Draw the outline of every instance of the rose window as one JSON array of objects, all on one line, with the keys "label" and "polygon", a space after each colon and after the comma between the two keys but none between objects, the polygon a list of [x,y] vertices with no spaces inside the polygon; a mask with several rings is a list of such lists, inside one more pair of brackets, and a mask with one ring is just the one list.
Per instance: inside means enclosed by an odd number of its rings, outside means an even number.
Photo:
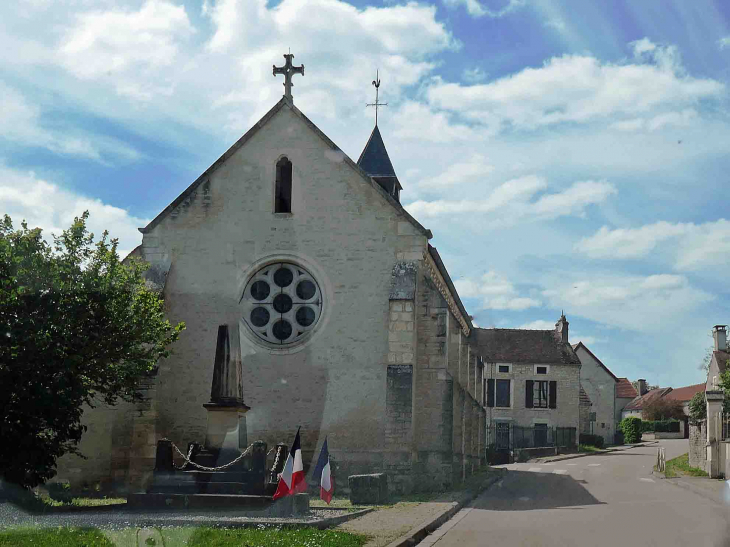
[{"label": "rose window", "polygon": [[262,268],[253,275],[247,284],[241,301],[244,306],[243,318],[257,337],[272,344],[283,345],[294,343],[302,338],[315,327],[322,311],[322,298],[320,289],[316,281],[310,273],[300,266],[290,263],[275,263]]}]

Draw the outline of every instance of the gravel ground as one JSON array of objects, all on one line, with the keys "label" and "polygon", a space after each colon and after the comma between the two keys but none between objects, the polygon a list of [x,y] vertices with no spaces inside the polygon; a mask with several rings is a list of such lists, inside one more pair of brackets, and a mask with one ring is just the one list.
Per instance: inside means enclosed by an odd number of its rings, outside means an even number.
[{"label": "gravel ground", "polygon": [[191,526],[210,525],[241,526],[258,524],[271,525],[296,524],[311,524],[324,518],[340,516],[348,513],[348,510],[340,510],[311,509],[309,513],[295,518],[265,518],[245,512],[228,510],[222,511],[176,511],[128,510],[95,512],[30,514],[9,503],[0,503],[0,529],[19,526],[57,527],[62,526],[90,526],[102,529],[116,530],[131,527],[160,526]]}]

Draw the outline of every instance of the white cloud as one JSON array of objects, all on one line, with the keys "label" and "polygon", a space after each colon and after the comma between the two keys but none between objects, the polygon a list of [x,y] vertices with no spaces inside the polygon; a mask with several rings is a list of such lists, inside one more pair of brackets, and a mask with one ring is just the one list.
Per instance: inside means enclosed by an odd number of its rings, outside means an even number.
[{"label": "white cloud", "polygon": [[650,118],[637,118],[615,122],[608,127],[620,131],[633,132],[641,130],[646,130],[652,132],[668,127],[687,127],[698,119],[698,113],[693,107],[679,111],[662,113]]},{"label": "white cloud", "polygon": [[557,18],[553,18],[545,21],[544,26],[551,28],[559,32],[564,32],[567,28],[566,24],[563,19]]},{"label": "white cloud", "polygon": [[463,4],[468,13],[474,17],[482,17],[486,16],[490,18],[500,18],[510,14],[526,5],[526,0],[502,0],[504,6],[496,10],[486,6],[489,0],[444,0],[444,4],[452,8]]},{"label": "white cloud", "polygon": [[44,148],[59,154],[84,157],[105,163],[103,156],[110,155],[127,160],[139,159],[140,154],[128,145],[111,138],[95,135],[87,135],[72,127],[61,130],[46,128],[42,122],[42,110],[17,90],[10,87],[0,81],[0,138],[26,146]]},{"label": "white cloud", "polygon": [[542,305],[540,301],[529,297],[519,296],[513,284],[507,279],[494,271],[485,272],[478,280],[466,279],[459,279],[454,282],[457,291],[461,297],[476,298],[481,300],[482,309],[489,309],[517,311]]},{"label": "white cloud", "polygon": [[94,233],[96,241],[105,230],[109,230],[109,238],[119,238],[118,254],[123,258],[140,243],[142,238],[137,229],[149,223],[149,219],[143,219],[132,216],[125,210],[62,188],[56,184],[39,178],[32,172],[19,171],[0,165],[0,211],[11,216],[15,228],[19,228],[21,221],[25,219],[31,228],[37,227],[41,228],[47,241],[52,242],[51,232],[59,236],[61,231],[70,227],[73,219],[88,210],[90,214],[87,225],[89,231]]},{"label": "white cloud", "polygon": [[543,297],[554,307],[563,307],[580,316],[605,324],[627,328],[641,332],[659,331],[667,327],[666,319],[682,317],[713,299],[712,295],[691,286],[685,277],[665,274],[644,277],[620,275],[596,275],[588,279],[572,276],[574,280],[555,283],[553,287],[542,292]]},{"label": "white cloud", "polygon": [[163,0],[148,0],[136,11],[119,9],[92,11],[78,15],[74,25],[66,31],[58,52],[60,63],[71,73],[83,80],[105,79],[115,83],[117,93],[141,100],[148,100],[157,94],[168,95],[172,94],[172,82],[161,77],[160,69],[170,67],[178,61],[181,41],[194,32],[184,8]]},{"label": "white cloud", "polygon": [[696,78],[686,75],[674,46],[659,46],[646,40],[631,43],[635,56],[633,62],[616,63],[603,63],[596,58],[583,55],[567,55],[551,58],[540,68],[527,68],[517,73],[486,84],[468,86],[444,82],[437,78],[427,91],[427,97],[432,107],[443,110],[457,112],[464,117],[489,126],[496,125],[502,128],[514,126],[525,130],[565,122],[582,123],[625,116],[636,118],[638,114],[657,115],[685,110],[702,100],[721,97],[726,86],[718,80]]},{"label": "white cloud", "polygon": [[721,219],[703,224],[685,223],[671,223],[662,221],[637,228],[628,228],[610,229],[605,225],[591,236],[583,238],[575,245],[575,249],[592,258],[605,259],[634,259],[646,257],[663,243],[665,248],[660,249],[674,257],[674,267],[679,270],[697,270],[707,267],[727,264],[727,256],[730,256],[730,221]]},{"label": "white cloud", "polygon": [[534,320],[534,321],[520,325],[517,329],[538,330],[555,330],[555,323],[545,320]]},{"label": "white cloud", "polygon": [[423,179],[416,182],[417,188],[423,190],[444,190],[457,185],[463,186],[475,182],[483,184],[486,177],[495,169],[482,154],[474,154],[468,161],[460,163],[455,163],[451,165],[442,173],[437,176]]},{"label": "white cloud", "polygon": [[730,48],[730,35],[719,39],[718,41],[718,45],[721,50],[726,48]]},{"label": "white cloud", "polygon": [[486,79],[488,75],[484,70],[479,67],[475,67],[471,69],[465,69],[462,74],[462,79],[469,83],[473,83],[480,82]]},{"label": "white cloud", "polygon": [[544,178],[533,175],[530,175],[508,181],[495,188],[485,199],[465,199],[457,201],[442,199],[429,201],[418,200],[404,206],[415,217],[433,217],[458,214],[478,214],[491,213],[490,220],[500,224],[504,222],[511,223],[519,219],[536,220],[543,220],[572,215],[582,216],[587,205],[601,203],[618,190],[610,183],[605,181],[581,181],[560,192],[549,194],[544,194],[534,201],[531,199],[540,191],[546,189],[548,185]]},{"label": "white cloud", "polygon": [[446,112],[434,112],[425,105],[408,100],[390,119],[390,123],[394,126],[393,136],[397,138],[412,140],[428,141],[436,143],[448,143],[461,142],[478,139],[478,136],[473,129],[467,126],[452,122],[451,118]]}]

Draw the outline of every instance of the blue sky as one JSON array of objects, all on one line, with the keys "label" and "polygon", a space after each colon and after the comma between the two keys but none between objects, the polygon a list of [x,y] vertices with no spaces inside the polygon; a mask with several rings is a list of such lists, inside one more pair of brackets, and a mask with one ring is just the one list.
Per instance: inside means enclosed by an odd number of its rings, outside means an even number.
[{"label": "blue sky", "polygon": [[571,342],[582,340],[617,375],[675,387],[704,381],[697,368],[709,344],[712,325],[730,323],[728,276],[730,231],[727,197],[730,167],[730,5],[719,1],[656,0],[599,2],[539,0],[438,0],[434,2],[307,0],[24,0],[0,8],[0,206],[18,222],[22,217],[50,232],[68,226],[74,216],[89,208],[94,231],[109,229],[126,252],[142,240],[138,230],[166,206],[281,97],[281,81],[270,74],[289,46],[307,73],[294,79],[295,104],[355,160],[372,129],[373,75],[380,69],[382,110],[379,126],[403,187],[402,200],[408,210],[435,234],[434,240],[474,321],[482,327],[551,328],[563,308],[570,322]]}]

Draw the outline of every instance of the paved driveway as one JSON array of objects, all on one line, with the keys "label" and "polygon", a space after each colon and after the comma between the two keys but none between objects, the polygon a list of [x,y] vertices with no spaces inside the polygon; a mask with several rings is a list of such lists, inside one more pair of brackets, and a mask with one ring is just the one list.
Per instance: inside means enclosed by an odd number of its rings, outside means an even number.
[{"label": "paved driveway", "polygon": [[[730,546],[730,506],[716,502],[651,475],[656,456],[656,446],[636,448],[611,454],[592,456],[548,464],[515,464],[504,466],[510,471],[504,478],[422,543],[421,547],[518,546],[691,546]],[[666,458],[670,459],[687,451],[688,440],[661,441],[666,448]]]}]

